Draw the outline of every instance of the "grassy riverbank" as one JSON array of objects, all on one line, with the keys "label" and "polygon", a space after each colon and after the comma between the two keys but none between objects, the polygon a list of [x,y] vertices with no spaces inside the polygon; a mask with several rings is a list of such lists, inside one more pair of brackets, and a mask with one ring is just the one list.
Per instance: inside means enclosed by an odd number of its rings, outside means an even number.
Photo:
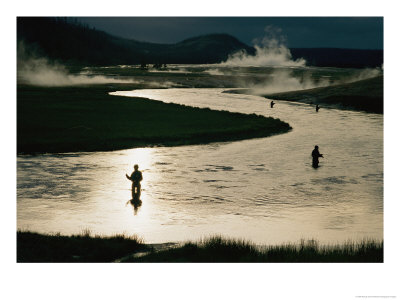
[{"label": "grassy riverbank", "polygon": [[360,110],[375,113],[383,113],[383,76],[382,76],[372,78],[358,81],[351,83],[341,84],[330,86],[305,90],[265,95],[264,96],[270,99],[296,101],[312,104],[320,104],[320,106],[337,107],[347,109]]},{"label": "grassy riverbank", "polygon": [[286,244],[275,246],[256,246],[250,242],[226,239],[219,237],[213,237],[197,243],[188,242],[182,246],[165,250],[150,253],[147,255],[139,257],[131,257],[123,262],[287,262],[371,262],[383,262],[383,243],[373,241],[351,242],[329,246],[320,246],[317,241],[312,240],[308,241],[303,241],[298,244]]},{"label": "grassy riverbank", "polygon": [[383,262],[383,242],[372,241],[352,242],[327,246],[319,245],[317,241],[302,241],[297,244],[286,244],[275,246],[256,246],[249,242],[224,238],[216,236],[195,243],[190,242],[172,247],[157,247],[143,244],[138,238],[119,235],[112,237],[92,237],[88,234],[70,236],[52,235],[45,235],[29,232],[17,231],[17,262],[111,262],[115,261],[124,262]]},{"label": "grassy riverbank", "polygon": [[51,234],[45,235],[27,231],[17,231],[17,262],[110,262],[120,257],[122,257],[131,253],[141,251],[148,248],[140,239],[134,236],[116,235],[108,237],[100,236],[93,236],[88,232],[79,235],[65,236],[58,234]]},{"label": "grassy riverbank", "polygon": [[189,107],[175,104],[168,104],[158,101],[151,101],[140,98],[129,98],[107,95],[111,91],[132,89],[129,85],[108,85],[63,87],[38,87],[23,85],[19,85],[17,91],[17,153],[96,151],[103,151],[159,145],[171,146],[235,140],[268,136],[289,131],[290,125],[279,120],[256,115],[249,115]]}]

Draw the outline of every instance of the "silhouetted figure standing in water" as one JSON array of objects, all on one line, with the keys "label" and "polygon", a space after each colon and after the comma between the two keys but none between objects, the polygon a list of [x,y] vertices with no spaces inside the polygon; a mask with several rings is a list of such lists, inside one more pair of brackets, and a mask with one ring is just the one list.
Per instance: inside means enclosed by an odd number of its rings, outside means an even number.
[{"label": "silhouetted figure standing in water", "polygon": [[316,112],[318,112],[320,108],[318,104],[316,106]]},{"label": "silhouetted figure standing in water", "polygon": [[272,109],[275,104],[274,101],[272,101],[270,102],[270,106]]},{"label": "silhouetted figure standing in water", "polygon": [[319,146],[318,148],[317,144],[312,152],[312,158],[313,160],[312,165],[314,168],[318,168],[319,161],[319,157],[323,157],[323,155],[319,153]]},{"label": "silhouetted figure standing in water", "polygon": [[140,182],[141,182],[143,178],[142,176],[142,172],[138,170],[139,167],[136,163],[134,166],[134,170],[131,175],[132,176],[128,176],[128,174],[126,174],[127,179],[131,180],[132,182],[132,200],[139,201],[140,199],[141,190],[141,186]]}]

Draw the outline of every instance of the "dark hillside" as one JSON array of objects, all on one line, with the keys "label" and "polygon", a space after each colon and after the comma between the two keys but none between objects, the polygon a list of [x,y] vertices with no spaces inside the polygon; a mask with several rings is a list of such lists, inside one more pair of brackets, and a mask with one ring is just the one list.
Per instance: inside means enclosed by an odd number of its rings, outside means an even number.
[{"label": "dark hillside", "polygon": [[23,41],[30,49],[34,49],[40,55],[65,62],[101,65],[130,64],[138,64],[143,62],[148,64],[161,63],[217,63],[227,59],[229,54],[242,49],[254,54],[254,49],[241,42],[235,38],[226,34],[215,34],[191,38],[175,44],[161,44],[142,42],[120,38],[108,34],[79,23],[72,19],[62,18],[30,17],[18,17],[17,22],[17,35],[18,41]]},{"label": "dark hillside", "polygon": [[[250,54],[254,54],[256,50],[252,47],[250,47],[231,36],[226,34],[214,34],[210,35],[202,36],[185,40],[176,44],[172,45],[171,49],[177,57],[185,57],[185,60],[180,63],[195,63],[206,62],[210,63],[219,62],[227,60],[229,54],[242,50],[244,50]],[[195,57],[189,57],[185,56],[185,51],[190,48]]]},{"label": "dark hillside", "polygon": [[[36,54],[67,63],[75,63],[87,65],[102,65],[135,64],[143,63],[150,64],[167,64],[176,63],[195,64],[218,63],[226,60],[230,54],[243,50],[250,54],[255,54],[255,49],[241,42],[234,37],[226,34],[212,34],[192,38],[173,44],[158,44],[120,38],[92,28],[71,18],[29,17],[17,17],[17,41],[23,41],[27,49],[34,50]],[[352,67],[356,68],[371,67],[381,67],[383,63],[383,50],[367,50],[324,48],[295,48],[290,50],[294,59],[304,58],[309,66],[332,67]]]},{"label": "dark hillside", "polygon": [[26,18],[17,18],[17,33],[18,41],[22,41],[27,45],[29,49],[33,49],[41,55],[46,56],[52,59],[57,59],[66,62],[77,62],[87,64],[114,64],[126,61],[129,63],[133,63],[132,57],[134,54],[121,44],[118,39],[104,32],[88,28],[87,26],[67,21],[65,18],[53,18],[30,17]]},{"label": "dark hillside", "polygon": [[291,51],[292,55],[295,60],[299,58],[304,58],[309,66],[329,67],[352,68],[381,67],[383,63],[383,50],[370,50],[350,49],[328,48],[292,48]]}]

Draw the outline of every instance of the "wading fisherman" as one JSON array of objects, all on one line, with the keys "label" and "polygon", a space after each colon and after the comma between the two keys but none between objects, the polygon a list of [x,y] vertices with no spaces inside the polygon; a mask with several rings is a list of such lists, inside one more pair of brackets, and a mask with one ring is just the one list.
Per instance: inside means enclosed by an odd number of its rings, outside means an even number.
[{"label": "wading fisherman", "polygon": [[319,157],[322,157],[323,159],[323,155],[319,153],[319,146],[318,148],[317,144],[312,152],[312,156],[313,162],[312,160],[312,165],[314,168],[318,168],[319,161]]},{"label": "wading fisherman", "polygon": [[140,182],[141,182],[143,178],[142,176],[142,172],[138,170],[139,167],[136,163],[134,166],[134,170],[131,175],[132,176],[128,176],[128,174],[126,174],[127,179],[131,180],[132,182],[132,200],[140,200],[141,189],[141,185]]},{"label": "wading fisherman", "polygon": [[273,108],[274,104],[275,104],[273,100],[270,102],[270,107]]}]

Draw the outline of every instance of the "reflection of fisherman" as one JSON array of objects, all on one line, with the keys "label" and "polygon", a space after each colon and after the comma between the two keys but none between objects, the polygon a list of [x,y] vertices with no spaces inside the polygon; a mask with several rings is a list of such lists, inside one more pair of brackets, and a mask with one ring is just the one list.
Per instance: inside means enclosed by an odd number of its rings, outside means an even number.
[{"label": "reflection of fisherman", "polygon": [[270,106],[272,109],[275,103],[274,102],[274,101],[272,101],[270,102]]},{"label": "reflection of fisherman", "polygon": [[132,182],[132,200],[140,200],[141,188],[140,180],[141,182],[143,178],[142,176],[142,172],[138,170],[139,167],[136,163],[134,166],[134,172],[132,172],[131,176],[128,176],[128,174],[126,174],[127,179],[131,180]]},{"label": "reflection of fisherman", "polygon": [[319,153],[319,147],[316,145],[314,149],[311,154],[313,159],[312,166],[315,168],[317,168],[319,163],[319,157],[323,157],[323,155]]},{"label": "reflection of fisherman", "polygon": [[320,108],[318,104],[316,106],[316,112],[318,112]]}]

